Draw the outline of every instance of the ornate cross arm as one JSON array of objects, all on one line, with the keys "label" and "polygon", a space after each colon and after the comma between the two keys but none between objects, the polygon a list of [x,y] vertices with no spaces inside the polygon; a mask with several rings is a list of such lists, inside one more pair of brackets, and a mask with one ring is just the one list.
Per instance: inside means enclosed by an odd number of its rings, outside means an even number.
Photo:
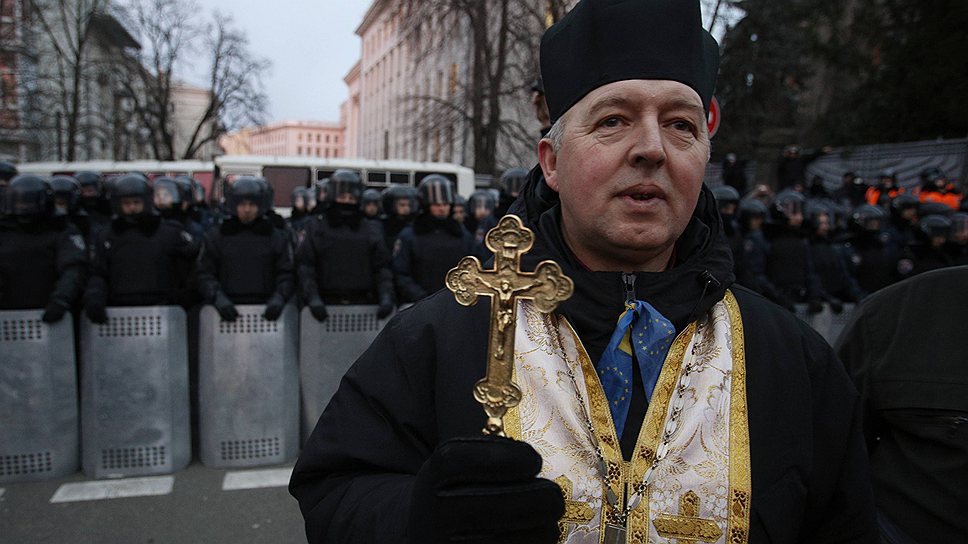
[{"label": "ornate cross arm", "polygon": [[534,272],[523,272],[520,268],[520,258],[533,246],[534,236],[532,231],[523,226],[519,218],[508,214],[486,236],[486,245],[495,254],[495,267],[485,271],[476,257],[465,257],[446,275],[446,285],[453,293],[458,303],[467,306],[475,304],[480,296],[491,296],[491,313],[486,376],[475,384],[474,396],[483,406],[488,419],[483,433],[504,436],[503,417],[509,409],[521,401],[521,391],[512,380],[516,302],[518,298],[532,299],[537,309],[545,313],[551,313],[560,302],[571,296],[574,286],[572,280],[565,275],[558,264],[550,260],[539,263]]}]

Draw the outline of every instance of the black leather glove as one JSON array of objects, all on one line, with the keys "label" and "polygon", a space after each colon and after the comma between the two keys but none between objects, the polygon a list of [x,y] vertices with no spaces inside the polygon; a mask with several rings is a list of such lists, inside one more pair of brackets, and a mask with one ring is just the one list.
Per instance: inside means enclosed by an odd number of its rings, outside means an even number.
[{"label": "black leather glove", "polygon": [[823,305],[821,301],[817,300],[808,300],[808,313],[812,315],[817,314],[823,311]]},{"label": "black leather glove", "polygon": [[564,499],[560,487],[552,481],[536,477],[542,465],[542,459],[529,444],[504,438],[483,436],[452,439],[439,445],[418,472],[413,489],[408,533],[410,542],[433,543],[467,542],[547,544],[555,544],[559,536],[558,522],[564,511]]},{"label": "black leather glove", "polygon": [[389,296],[385,295],[381,296],[377,311],[377,315],[378,319],[383,319],[390,315],[393,312],[394,306],[392,298]]},{"label": "black leather glove", "polygon": [[67,311],[67,308],[54,301],[49,301],[42,316],[42,321],[48,323],[54,323],[59,321],[63,318]]},{"label": "black leather glove", "polygon": [[278,319],[284,309],[285,301],[282,296],[277,293],[272,295],[266,303],[265,309],[263,315],[264,318],[270,321],[274,321]]},{"label": "black leather glove", "polygon": [[322,322],[326,320],[328,316],[325,305],[321,298],[317,294],[310,299],[307,305],[309,308],[312,315],[317,321]]},{"label": "black leather glove", "polygon": [[222,320],[230,322],[236,320],[239,314],[233,303],[222,291],[218,291],[215,296],[213,304],[222,319]]},{"label": "black leather glove", "polygon": [[838,315],[842,313],[844,309],[844,305],[842,300],[836,297],[830,296],[827,301],[833,313]]},{"label": "black leather glove", "polygon": [[106,312],[106,308],[104,303],[100,301],[88,301],[85,307],[85,312],[88,317],[93,323],[102,324],[107,322],[108,318]]}]

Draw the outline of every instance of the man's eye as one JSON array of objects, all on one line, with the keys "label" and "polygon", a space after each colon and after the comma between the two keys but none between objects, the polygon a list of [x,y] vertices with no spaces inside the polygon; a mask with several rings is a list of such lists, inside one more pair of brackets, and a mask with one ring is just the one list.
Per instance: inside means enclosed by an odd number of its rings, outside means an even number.
[{"label": "man's eye", "polygon": [[685,131],[690,133],[694,132],[695,127],[692,123],[682,120],[678,120],[671,125],[677,130]]},{"label": "man's eye", "polygon": [[613,128],[618,127],[621,123],[621,119],[616,116],[612,116],[604,119],[599,123],[600,126],[608,128]]}]

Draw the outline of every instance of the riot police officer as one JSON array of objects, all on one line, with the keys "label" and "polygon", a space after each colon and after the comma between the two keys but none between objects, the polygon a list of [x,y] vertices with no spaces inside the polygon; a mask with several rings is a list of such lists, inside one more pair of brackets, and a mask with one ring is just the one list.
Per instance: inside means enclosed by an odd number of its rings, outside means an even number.
[{"label": "riot police officer", "polygon": [[767,264],[770,253],[770,246],[763,232],[763,228],[768,212],[766,205],[760,200],[748,198],[741,201],[739,205],[738,224],[743,236],[743,242],[742,251],[736,264],[736,272],[737,282],[761,294],[771,300],[786,307],[790,312],[795,310],[792,302],[781,297],[778,290],[767,275]]},{"label": "riot police officer", "polygon": [[79,171],[74,176],[80,186],[80,193],[79,204],[80,208],[86,215],[91,228],[88,236],[89,246],[93,244],[99,231],[108,227],[111,219],[111,211],[110,200],[104,197],[104,185],[102,177],[99,173],[88,171]]},{"label": "riot police officer", "polygon": [[393,267],[399,292],[403,301],[412,302],[419,300],[443,287],[446,274],[465,255],[478,255],[475,244],[469,233],[451,217],[454,194],[452,182],[443,176],[434,174],[424,178],[418,186],[421,208],[412,226],[406,228],[401,232],[393,253]]},{"label": "riot police officer", "polygon": [[487,232],[497,225],[497,218],[493,215],[497,204],[490,190],[476,190],[470,196],[468,200],[468,213],[464,223],[465,227],[473,237],[475,242],[483,251],[487,249],[484,243]]},{"label": "riot police officer", "polygon": [[911,273],[910,263],[898,262],[899,252],[892,244],[889,236],[883,229],[887,219],[887,213],[879,206],[866,204],[858,207],[852,213],[849,224],[851,236],[848,242],[852,262],[859,285],[867,293],[872,293],[891,284],[900,277]]},{"label": "riot police officer", "polygon": [[384,318],[392,312],[394,305],[392,273],[389,264],[389,253],[384,243],[379,223],[364,217],[360,207],[360,198],[363,191],[363,184],[357,172],[341,169],[333,173],[328,183],[327,197],[329,201],[323,213],[315,216],[307,222],[305,236],[297,251],[296,262],[302,297],[314,317],[321,322],[328,317],[326,304],[378,304],[378,318]]},{"label": "riot police officer", "polygon": [[379,191],[373,188],[369,188],[363,191],[361,199],[361,210],[366,218],[374,220],[381,220],[381,196]]},{"label": "riot police officer", "polygon": [[742,252],[743,240],[736,221],[736,215],[740,200],[740,194],[735,188],[729,185],[721,185],[711,189],[717,204],[724,229],[724,233],[726,236],[733,254],[734,262],[736,262]]},{"label": "riot police officer", "polygon": [[890,202],[890,224],[884,229],[889,237],[889,242],[899,249],[907,246],[915,240],[918,225],[920,201],[917,196],[907,193],[900,193]]},{"label": "riot police officer", "polygon": [[788,190],[777,195],[771,209],[772,222],[768,226],[766,233],[771,249],[767,264],[767,274],[779,291],[780,296],[784,301],[783,305],[789,307],[790,303],[807,303],[810,313],[819,313],[822,309],[822,296],[803,227],[805,197],[800,193]]},{"label": "riot police officer", "polygon": [[291,212],[287,222],[290,229],[295,233],[301,233],[307,220],[309,212],[308,208],[309,190],[305,187],[295,187],[291,193]]},{"label": "riot police officer", "polygon": [[811,257],[823,292],[829,305],[834,313],[841,313],[844,302],[859,302],[865,295],[850,271],[844,245],[834,240],[834,212],[825,206],[815,204],[810,206],[807,222],[809,233]]},{"label": "riot police officer", "polygon": [[94,250],[91,278],[84,295],[85,312],[94,323],[104,323],[107,319],[105,308],[109,305],[118,306],[166,305],[176,303],[180,293],[186,290],[187,286],[179,282],[177,269],[185,263],[193,263],[199,251],[200,243],[177,222],[163,219],[154,208],[152,191],[146,178],[140,174],[126,174],[113,183],[111,194],[114,217],[110,227],[99,234]]},{"label": "riot police officer", "polygon": [[57,322],[77,302],[83,290],[88,262],[83,237],[74,226],[61,220],[59,224],[51,218],[53,195],[47,180],[35,175],[20,175],[12,179],[4,195],[5,205],[8,215],[0,220],[0,309],[24,309],[45,308],[42,318],[45,322]]},{"label": "riot police officer", "polygon": [[928,215],[919,220],[919,229],[917,238],[907,249],[906,253],[912,260],[913,267],[911,273],[913,275],[950,266],[954,263],[946,245],[952,226],[951,219],[942,215]]},{"label": "riot police officer", "polygon": [[384,214],[383,225],[384,236],[386,247],[391,250],[395,247],[396,240],[402,230],[411,224],[418,211],[418,204],[416,191],[411,187],[403,185],[394,185],[384,190],[382,197]]},{"label": "riot police officer", "polygon": [[272,226],[266,216],[267,186],[257,178],[248,176],[236,179],[227,192],[226,207],[230,216],[207,234],[199,268],[199,286],[204,302],[214,306],[223,320],[232,321],[239,316],[234,304],[265,304],[264,317],[271,321],[277,320],[293,292],[294,285],[293,262],[288,238],[285,232]]},{"label": "riot police officer", "polygon": [[501,174],[498,186],[500,193],[498,205],[494,215],[499,219],[505,215],[510,205],[514,202],[527,181],[528,177],[528,170],[520,167],[516,167],[507,170]]}]

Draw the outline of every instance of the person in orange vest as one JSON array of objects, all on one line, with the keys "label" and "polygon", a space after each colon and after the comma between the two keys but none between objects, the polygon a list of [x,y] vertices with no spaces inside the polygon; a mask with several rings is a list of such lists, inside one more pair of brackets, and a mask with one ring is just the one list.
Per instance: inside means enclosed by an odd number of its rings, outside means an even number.
[{"label": "person in orange vest", "polygon": [[956,186],[948,181],[946,176],[938,167],[932,167],[921,173],[922,183],[919,197],[921,202],[938,202],[946,205],[955,210],[958,210],[962,197],[961,193]]},{"label": "person in orange vest", "polygon": [[892,201],[900,191],[898,187],[896,172],[892,169],[885,169],[880,173],[878,182],[867,189],[865,199],[868,204],[873,205],[880,206],[887,209]]}]

